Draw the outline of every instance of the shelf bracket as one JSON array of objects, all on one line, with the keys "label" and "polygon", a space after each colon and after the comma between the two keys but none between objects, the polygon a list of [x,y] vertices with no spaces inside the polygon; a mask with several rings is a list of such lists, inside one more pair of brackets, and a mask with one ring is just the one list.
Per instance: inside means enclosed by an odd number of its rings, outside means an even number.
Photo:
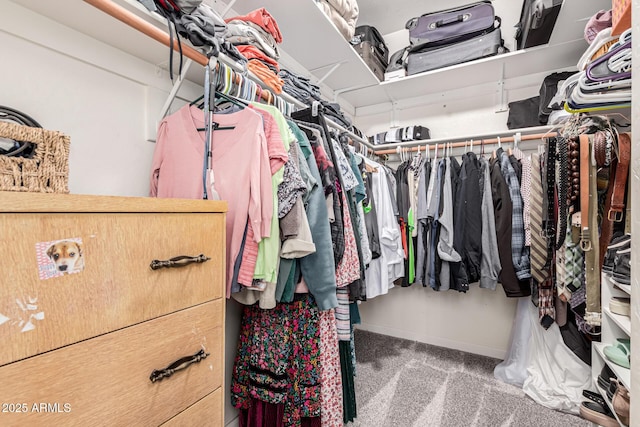
[{"label": "shelf bracket", "polygon": [[318,85],[320,84],[326,79],[334,72],[343,64],[343,62],[339,62],[335,64],[325,73],[325,75],[320,78],[317,83]]},{"label": "shelf bracket", "polygon": [[496,109],[496,113],[508,111],[508,106],[506,102],[505,81],[505,65],[503,62],[501,69],[501,76],[497,84],[497,90],[498,104]]},{"label": "shelf bracket", "polygon": [[392,101],[392,115],[391,119],[390,128],[398,128],[399,126],[398,113],[398,101]]},{"label": "shelf bracket", "polygon": [[165,117],[183,82],[189,69],[193,62],[191,59],[187,59],[187,60],[183,65],[182,71],[179,78],[175,81],[167,99],[161,110],[160,115],[159,121]]},{"label": "shelf bracket", "polygon": [[221,14],[221,18],[222,16],[224,18],[229,11],[230,11],[234,4],[235,4],[236,0],[231,0],[227,5]]},{"label": "shelf bracket", "polygon": [[334,102],[337,102],[337,99],[340,94],[349,92],[362,89],[373,86],[377,86],[377,84],[375,85],[362,85],[352,86],[334,90],[333,92],[334,96],[333,98]]}]

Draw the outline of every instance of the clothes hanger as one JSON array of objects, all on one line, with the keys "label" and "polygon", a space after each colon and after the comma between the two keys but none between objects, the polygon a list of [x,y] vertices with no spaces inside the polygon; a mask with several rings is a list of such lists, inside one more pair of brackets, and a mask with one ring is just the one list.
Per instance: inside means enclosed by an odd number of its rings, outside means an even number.
[{"label": "clothes hanger", "polygon": [[631,61],[632,53],[630,49],[625,49],[613,55],[608,61],[608,66],[612,71],[619,72],[627,72],[631,71]]},{"label": "clothes hanger", "polygon": [[608,65],[609,59],[621,52],[631,51],[631,43],[630,41],[611,49],[605,54],[599,57],[587,66],[586,72],[587,76],[590,80],[600,81],[605,80],[614,80],[627,79],[631,78],[631,72],[622,72],[618,73],[610,69]]},{"label": "clothes hanger", "polygon": [[[237,105],[242,108],[246,106],[234,98],[228,96],[223,93],[219,92],[213,91],[212,95],[214,100],[218,97],[225,99],[230,102]],[[235,126],[220,126],[218,122],[212,121],[211,124],[211,131],[220,130],[231,130],[235,129]],[[206,108],[211,108],[211,102],[205,102]],[[204,128],[197,128],[198,131],[205,131],[206,127]],[[212,111],[209,115],[213,115]]]},{"label": "clothes hanger", "polygon": [[514,146],[512,151],[511,154],[515,154],[514,153],[517,155],[522,153],[521,152],[519,146],[522,139],[522,135],[521,132],[516,132],[513,137],[514,141]]},{"label": "clothes hanger", "polygon": [[[204,95],[205,94],[201,95],[197,98],[189,103],[190,107],[191,106],[195,105],[201,102],[204,98]],[[201,107],[198,105],[199,108],[203,108]]]},{"label": "clothes hanger", "polygon": [[234,104],[241,108],[245,108],[245,107],[249,106],[248,102],[243,99],[238,98],[228,95],[225,94],[221,92],[217,92],[213,95],[217,98]]},{"label": "clothes hanger", "polygon": [[631,90],[631,80],[627,79],[612,81],[592,81],[587,78],[586,73],[580,73],[578,81],[578,86],[581,92],[585,93],[596,92],[608,92],[626,90]]},{"label": "clothes hanger", "polygon": [[596,106],[587,107],[581,108],[575,105],[571,105],[567,101],[564,106],[565,111],[574,114],[576,113],[587,112],[604,111],[622,108],[626,108],[631,107],[631,103],[625,104],[615,104]]},{"label": "clothes hanger", "polygon": [[[502,148],[501,143],[501,137],[499,136],[495,137],[497,138],[498,149],[500,149]],[[492,159],[496,158],[497,152],[497,150],[493,150],[491,157]]]},{"label": "clothes hanger", "polygon": [[618,103],[626,103],[631,102],[631,90],[606,92],[590,93],[583,93],[577,85],[570,97],[569,101],[573,101],[574,104],[595,104]]}]

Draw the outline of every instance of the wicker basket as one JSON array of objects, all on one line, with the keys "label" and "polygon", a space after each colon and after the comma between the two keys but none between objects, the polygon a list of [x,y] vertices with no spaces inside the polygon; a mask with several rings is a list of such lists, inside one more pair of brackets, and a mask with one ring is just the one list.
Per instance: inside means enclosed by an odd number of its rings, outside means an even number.
[{"label": "wicker basket", "polygon": [[11,157],[0,155],[0,191],[38,192],[45,193],[68,193],[68,161],[70,142],[70,137],[59,132],[46,130],[40,128],[30,127],[8,122],[0,122],[0,136],[18,141],[26,141],[36,144],[33,158]]}]

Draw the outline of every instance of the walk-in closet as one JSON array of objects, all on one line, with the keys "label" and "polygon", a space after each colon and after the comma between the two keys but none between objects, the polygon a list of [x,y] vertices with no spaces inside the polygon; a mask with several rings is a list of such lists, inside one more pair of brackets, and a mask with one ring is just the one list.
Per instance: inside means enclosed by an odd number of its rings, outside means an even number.
[{"label": "walk-in closet", "polygon": [[452,1],[309,0],[0,0],[0,190],[0,268],[5,272],[0,295],[0,426],[155,426],[234,427],[639,426],[640,360],[632,341],[640,341],[640,303],[634,295],[637,282],[640,161],[632,128],[639,125],[640,101],[633,83],[631,62],[640,60],[631,32],[639,26],[640,4],[626,0],[460,0]]}]

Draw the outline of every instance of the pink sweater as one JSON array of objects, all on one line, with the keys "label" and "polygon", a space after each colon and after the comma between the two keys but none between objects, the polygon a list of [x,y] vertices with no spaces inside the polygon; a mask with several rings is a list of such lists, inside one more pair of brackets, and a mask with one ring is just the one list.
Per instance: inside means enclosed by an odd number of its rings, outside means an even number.
[{"label": "pink sweater", "polygon": [[[263,110],[253,109],[263,117],[264,129],[267,142],[268,152],[270,164],[270,171],[272,175],[277,171],[284,166],[288,158],[287,150],[285,150],[283,141],[275,119],[267,112]],[[253,236],[252,230],[249,228],[247,231],[246,241],[238,276],[238,283],[247,286],[251,286],[258,256],[258,245]]]},{"label": "pink sweater", "polygon": [[[266,139],[261,115],[248,107],[238,112],[229,114],[215,114],[213,120],[223,126],[235,126],[234,130],[217,130],[212,133],[211,161],[215,182],[214,186],[220,197],[228,203],[226,226],[226,273],[227,297],[230,296],[233,267],[241,246],[245,226],[249,219],[256,243],[269,236],[273,209],[271,172]],[[156,197],[201,199],[203,194],[204,133],[196,130],[205,126],[203,112],[196,107],[186,105],[160,123],[152,165],[150,195]]]}]

